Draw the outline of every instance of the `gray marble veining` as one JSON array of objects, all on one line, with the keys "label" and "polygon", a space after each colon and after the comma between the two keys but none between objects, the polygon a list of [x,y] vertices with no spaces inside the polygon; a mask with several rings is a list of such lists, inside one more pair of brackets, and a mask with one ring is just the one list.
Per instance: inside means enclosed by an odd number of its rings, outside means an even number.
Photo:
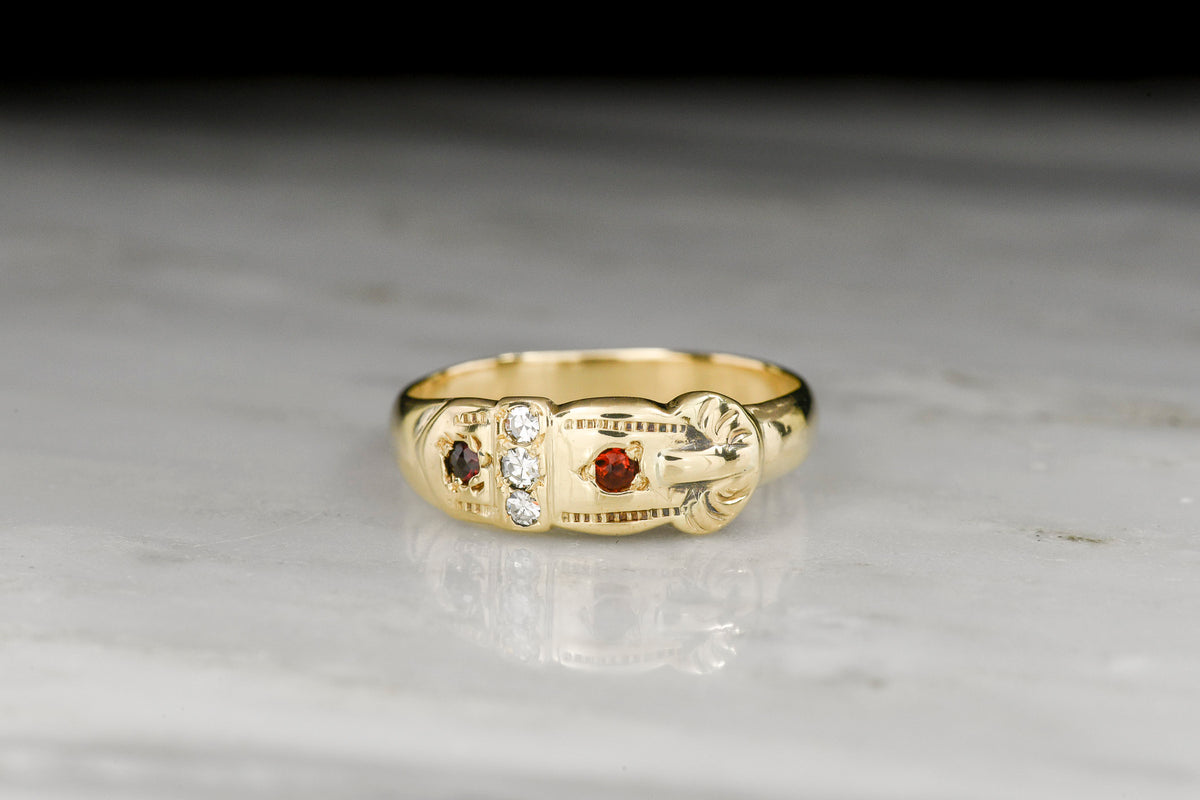
[{"label": "gray marble veining", "polygon": [[[1200,105],[1168,99],[952,93],[903,95],[852,87],[803,92],[490,91],[440,87],[259,87],[72,105],[6,104],[0,112],[0,795],[16,797],[654,797],[1191,798],[1200,790]],[[795,367],[813,382],[822,414],[815,451],[796,476],[765,487],[728,531],[698,539],[667,532],[628,539],[512,536],[443,519],[404,486],[387,450],[386,416],[394,391],[406,380],[445,363],[508,349],[646,344],[751,353]]]}]

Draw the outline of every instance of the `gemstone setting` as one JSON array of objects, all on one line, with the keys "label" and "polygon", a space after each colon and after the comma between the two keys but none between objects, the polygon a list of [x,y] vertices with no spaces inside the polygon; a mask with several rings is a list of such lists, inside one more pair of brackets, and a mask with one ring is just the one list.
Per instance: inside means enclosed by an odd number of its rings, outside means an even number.
[{"label": "gemstone setting", "polygon": [[596,484],[606,493],[620,493],[628,490],[640,472],[640,465],[638,461],[630,457],[624,448],[607,448],[599,454],[594,461],[595,477]]},{"label": "gemstone setting", "polygon": [[529,489],[540,476],[540,471],[538,459],[523,447],[517,447],[507,451],[501,459],[501,471],[505,479],[514,487],[520,489]]},{"label": "gemstone setting", "polygon": [[534,441],[541,429],[541,421],[536,411],[526,405],[514,405],[508,410],[504,425],[508,436],[515,441],[522,444],[526,444]]},{"label": "gemstone setting", "polygon": [[506,501],[505,506],[508,515],[515,524],[522,527],[528,527],[535,524],[540,517],[541,509],[536,500],[527,492],[518,489],[511,492]]},{"label": "gemstone setting", "polygon": [[465,485],[469,484],[480,473],[480,461],[478,453],[465,442],[460,440],[455,442],[444,459],[444,464],[448,475]]}]

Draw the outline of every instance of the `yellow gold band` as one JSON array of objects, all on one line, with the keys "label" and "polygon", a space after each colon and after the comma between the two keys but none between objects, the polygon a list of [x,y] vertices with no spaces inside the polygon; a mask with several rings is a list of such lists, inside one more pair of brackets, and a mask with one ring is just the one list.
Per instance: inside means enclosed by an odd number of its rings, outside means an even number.
[{"label": "yellow gold band", "polygon": [[544,531],[554,526],[595,534],[622,535],[643,531],[668,521],[686,532],[707,533],[719,529],[739,513],[758,484],[789,472],[805,458],[810,445],[814,406],[807,384],[797,375],[774,364],[740,356],[687,353],[657,349],[527,352],[463,363],[422,378],[402,391],[394,407],[392,427],[398,462],[409,483],[428,502],[461,520],[488,522],[509,530]]}]

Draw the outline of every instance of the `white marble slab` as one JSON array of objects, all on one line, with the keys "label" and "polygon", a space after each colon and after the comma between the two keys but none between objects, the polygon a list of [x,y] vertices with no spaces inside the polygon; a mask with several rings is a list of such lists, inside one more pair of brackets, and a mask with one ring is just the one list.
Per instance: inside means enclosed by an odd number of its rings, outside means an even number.
[{"label": "white marble slab", "polygon": [[[515,797],[1194,798],[1200,789],[1200,110],[1183,92],[1089,97],[843,89],[812,91],[492,90],[260,86],[60,102],[7,100],[0,113],[0,789],[3,797]],[[732,527],[711,538],[516,537],[444,520],[400,483],[384,428],[394,390],[420,372],[467,357],[521,348],[643,344],[754,353],[798,368],[813,382],[823,416],[816,451],[794,479],[765,488]]]}]

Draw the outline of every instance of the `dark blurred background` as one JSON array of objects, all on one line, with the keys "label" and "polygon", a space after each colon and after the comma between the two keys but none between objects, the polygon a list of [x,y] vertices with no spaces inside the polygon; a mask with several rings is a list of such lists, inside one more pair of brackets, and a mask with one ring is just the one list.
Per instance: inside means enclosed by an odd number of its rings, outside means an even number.
[{"label": "dark blurred background", "polygon": [[255,78],[395,79],[415,76],[508,79],[540,77],[593,79],[668,80],[685,78],[775,81],[822,79],[891,79],[905,81],[1035,82],[1087,81],[1169,81],[1194,77],[1199,67],[1188,26],[1151,5],[1116,13],[1079,13],[1041,4],[988,9],[874,8],[870,6],[678,9],[650,6],[599,9],[570,7],[518,12],[457,8],[447,11],[410,10],[368,13],[345,8],[267,13],[260,8],[209,6],[183,14],[106,8],[81,10],[23,8],[10,15],[0,59],[0,78],[9,89],[48,88],[60,83]]}]

